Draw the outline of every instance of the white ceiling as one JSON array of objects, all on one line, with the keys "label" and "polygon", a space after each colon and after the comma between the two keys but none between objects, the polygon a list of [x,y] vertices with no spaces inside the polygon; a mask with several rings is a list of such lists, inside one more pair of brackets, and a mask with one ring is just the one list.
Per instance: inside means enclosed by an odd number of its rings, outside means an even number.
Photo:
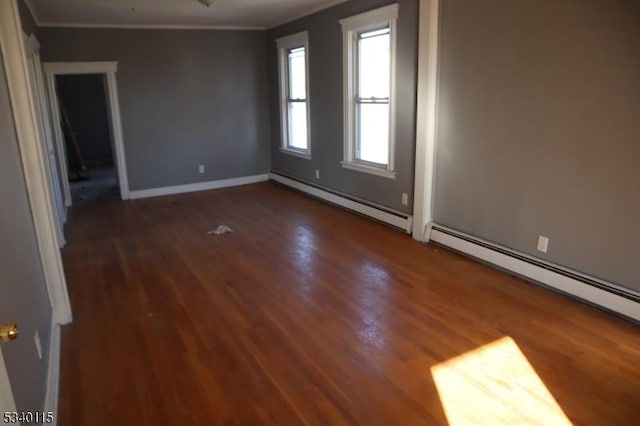
[{"label": "white ceiling", "polygon": [[45,26],[123,27],[172,28],[245,28],[263,29],[272,27],[347,0],[212,0],[212,5],[207,7],[195,0],[26,0],[38,24]]}]

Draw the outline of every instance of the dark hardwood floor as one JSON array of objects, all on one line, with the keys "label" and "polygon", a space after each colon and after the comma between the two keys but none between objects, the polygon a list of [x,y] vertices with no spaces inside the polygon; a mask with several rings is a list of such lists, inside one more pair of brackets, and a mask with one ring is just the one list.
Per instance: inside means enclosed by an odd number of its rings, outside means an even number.
[{"label": "dark hardwood floor", "polygon": [[[107,200],[72,208],[63,255],[75,322],[63,328],[59,425],[349,425],[525,424],[636,425],[640,416],[640,327],[443,249],[418,243],[404,234],[271,183],[127,202]],[[222,223],[230,226],[235,232],[216,236],[206,233]],[[488,409],[496,401],[500,414]]]}]

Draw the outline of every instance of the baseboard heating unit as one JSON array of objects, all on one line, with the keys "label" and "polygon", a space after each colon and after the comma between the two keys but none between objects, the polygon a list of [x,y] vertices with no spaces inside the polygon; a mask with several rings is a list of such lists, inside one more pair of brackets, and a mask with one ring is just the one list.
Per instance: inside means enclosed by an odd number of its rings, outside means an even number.
[{"label": "baseboard heating unit", "polygon": [[428,240],[506,270],[533,282],[543,285],[631,319],[640,323],[640,294],[619,286],[533,257],[436,224],[431,224]]},{"label": "baseboard heating unit", "polygon": [[378,205],[335,191],[314,184],[279,172],[271,171],[268,178],[283,185],[284,185],[298,190],[312,196],[354,212],[361,214],[403,230],[407,233],[411,233],[412,225],[412,216]]}]

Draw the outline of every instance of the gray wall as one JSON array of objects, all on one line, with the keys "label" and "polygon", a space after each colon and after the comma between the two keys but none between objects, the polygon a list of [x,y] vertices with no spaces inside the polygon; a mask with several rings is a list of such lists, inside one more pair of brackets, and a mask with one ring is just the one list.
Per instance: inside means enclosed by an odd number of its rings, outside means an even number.
[{"label": "gray wall", "polygon": [[[56,81],[59,95],[66,110],[72,127],[77,134],[76,138],[82,158],[88,165],[112,164],[112,157],[110,127],[105,89],[105,76],[98,74],[86,74],[84,75],[65,75],[57,76]],[[68,160],[66,164],[73,164]]]},{"label": "gray wall", "polygon": [[[19,325],[21,334],[18,340],[0,346],[4,357],[18,410],[35,411],[43,409],[46,385],[51,319],[51,311],[39,255],[34,227],[31,214],[7,88],[4,64],[0,56],[0,198],[4,202],[0,212],[0,324],[15,322]],[[38,330],[43,347],[43,359],[39,360],[34,343],[34,334]]]},{"label": "gray wall", "polygon": [[[339,164],[343,157],[343,66],[341,19],[395,2],[376,0],[352,0],[282,26],[270,31],[268,49],[270,61],[271,101],[271,142],[272,168],[274,169],[362,199],[405,212],[412,212],[415,145],[415,116],[416,98],[418,2],[414,0],[400,0],[397,41],[397,60],[396,173],[396,181],[344,168]],[[280,37],[305,30],[309,32],[309,80],[311,160],[294,157],[280,152],[281,141],[276,39]],[[409,194],[409,206],[401,205],[402,192]],[[315,169],[320,170],[320,180],[315,178]]]},{"label": "gray wall", "polygon": [[[270,159],[269,144],[268,89],[266,57],[266,33],[258,31],[130,30],[40,28],[43,61],[119,61],[117,77],[130,190],[138,190],[265,173],[269,169]],[[206,174],[198,174],[198,164],[205,164]]]},{"label": "gray wall", "polygon": [[[441,13],[440,85],[435,198],[435,218],[437,222],[532,255],[635,289],[640,291],[640,276],[638,269],[640,234],[640,165],[640,3],[635,0],[556,0],[552,1],[462,0],[443,0]],[[535,251],[539,233],[551,238],[547,255]]]},{"label": "gray wall", "polygon": [[38,29],[35,22],[34,18],[31,13],[24,0],[19,0],[17,1],[21,23],[23,31],[28,35],[34,33],[38,36]]}]

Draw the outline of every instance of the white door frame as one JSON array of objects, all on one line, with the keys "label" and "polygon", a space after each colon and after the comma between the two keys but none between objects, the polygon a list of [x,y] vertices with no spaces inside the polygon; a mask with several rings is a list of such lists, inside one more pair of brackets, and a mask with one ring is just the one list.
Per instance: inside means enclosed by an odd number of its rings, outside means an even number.
[{"label": "white door frame", "polygon": [[54,125],[54,131],[66,206],[71,206],[72,202],[70,191],[66,161],[65,144],[62,129],[60,125],[60,114],[59,103],[55,87],[55,77],[59,75],[98,74],[105,74],[107,83],[107,100],[110,113],[110,122],[115,151],[114,154],[121,197],[124,201],[129,198],[129,188],[120,112],[116,75],[118,62],[45,62],[44,67],[49,94],[50,108]]},{"label": "white door frame", "polygon": [[42,65],[39,54],[40,44],[34,34],[29,35],[23,33],[31,86],[36,97],[37,122],[40,140],[42,144],[41,149],[45,160],[45,172],[48,176],[49,190],[53,197],[52,211],[55,219],[57,239],[59,248],[65,246],[65,240],[63,226],[66,221],[66,208],[62,198],[62,194],[54,151],[54,143],[52,135],[52,126],[44,84]]},{"label": "white door frame", "polygon": [[433,219],[433,203],[436,145],[436,127],[438,76],[439,15],[440,0],[420,0],[419,7],[418,73],[416,138],[415,180],[414,185],[413,237],[417,240],[427,242],[430,234],[429,229]]},{"label": "white door frame", "polygon": [[64,272],[57,240],[55,220],[52,210],[52,196],[46,172],[46,166],[37,125],[37,113],[28,72],[26,55],[24,49],[20,19],[16,0],[0,1],[0,45],[4,61],[7,81],[23,170],[31,208],[40,257],[53,315],[53,322],[62,325],[73,321]]},{"label": "white door frame", "polygon": [[[12,112],[22,165],[38,246],[39,254],[52,311],[52,329],[60,330],[55,324],[65,324],[71,322],[72,316],[57,238],[56,227],[56,210],[52,202],[51,174],[47,174],[48,155],[43,149],[43,136],[38,106],[33,95],[36,89],[29,70],[29,64],[25,48],[18,7],[16,0],[1,0],[0,5],[0,51],[3,59]],[[16,411],[16,405],[1,347],[0,350],[0,413]],[[57,386],[51,386],[49,379],[48,401],[53,398]],[[52,334],[51,349],[55,348],[55,335]],[[49,375],[57,371],[49,365]],[[0,322],[10,320],[0,317]],[[55,406],[50,403],[46,408]]]}]

